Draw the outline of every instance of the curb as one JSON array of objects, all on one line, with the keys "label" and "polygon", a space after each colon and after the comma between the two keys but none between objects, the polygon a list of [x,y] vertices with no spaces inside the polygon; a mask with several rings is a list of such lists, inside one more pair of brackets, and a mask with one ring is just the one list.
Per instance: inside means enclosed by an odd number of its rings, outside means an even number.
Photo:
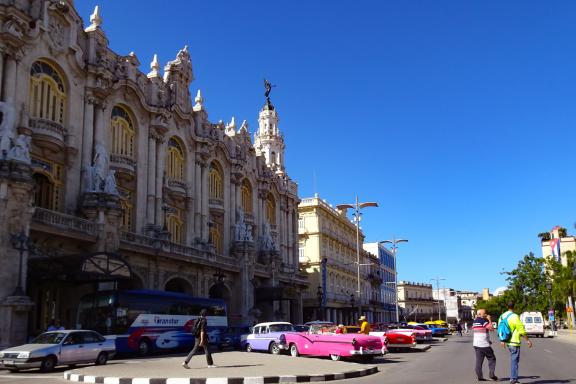
[{"label": "curb", "polygon": [[109,377],[76,374],[71,371],[64,372],[64,379],[75,382],[97,383],[110,384],[256,384],[279,383],[290,383],[311,382],[340,380],[354,378],[371,375],[378,372],[378,367],[373,366],[362,369],[340,373],[324,374],[274,376],[246,377],[226,377],[204,378],[131,378]]}]

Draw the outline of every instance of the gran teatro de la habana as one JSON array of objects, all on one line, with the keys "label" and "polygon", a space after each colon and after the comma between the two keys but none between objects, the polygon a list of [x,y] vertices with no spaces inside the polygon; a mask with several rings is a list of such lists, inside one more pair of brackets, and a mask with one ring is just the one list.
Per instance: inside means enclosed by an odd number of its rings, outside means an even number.
[{"label": "gran teatro de la habana", "polygon": [[142,73],[139,58],[133,53],[124,55],[111,51],[98,6],[90,17],[90,25],[84,25],[71,0],[0,0],[0,347],[14,345],[43,330],[52,319],[59,319],[66,328],[76,327],[78,307],[81,297],[97,291],[141,289],[181,292],[197,297],[223,299],[226,303],[230,323],[247,324],[262,320],[302,321],[302,293],[307,287],[307,276],[298,270],[297,185],[287,175],[284,158],[285,145],[276,108],[270,100],[270,86],[268,82],[253,139],[246,121],[210,122],[201,91],[189,93],[194,76],[189,48],[184,47],[162,66],[156,56],[150,58],[150,72]]}]

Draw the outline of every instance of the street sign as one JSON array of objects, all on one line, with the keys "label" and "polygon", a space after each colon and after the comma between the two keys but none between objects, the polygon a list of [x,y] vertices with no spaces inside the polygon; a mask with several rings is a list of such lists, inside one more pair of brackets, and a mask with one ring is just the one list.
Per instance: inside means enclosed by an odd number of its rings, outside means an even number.
[{"label": "street sign", "polygon": [[570,307],[568,307],[567,306],[566,311],[569,313],[573,312],[573,309]]}]

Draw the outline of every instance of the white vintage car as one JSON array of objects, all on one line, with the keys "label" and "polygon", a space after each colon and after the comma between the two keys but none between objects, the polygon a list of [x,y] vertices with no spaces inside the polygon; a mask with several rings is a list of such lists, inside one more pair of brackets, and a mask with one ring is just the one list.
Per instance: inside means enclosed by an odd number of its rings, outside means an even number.
[{"label": "white vintage car", "polygon": [[93,363],[97,365],[104,365],[116,352],[115,341],[107,339],[95,331],[83,330],[62,330],[43,333],[28,344],[10,348],[0,351],[0,368],[16,371],[21,369],[38,368],[45,372],[52,371],[57,365],[70,365],[82,363]]}]

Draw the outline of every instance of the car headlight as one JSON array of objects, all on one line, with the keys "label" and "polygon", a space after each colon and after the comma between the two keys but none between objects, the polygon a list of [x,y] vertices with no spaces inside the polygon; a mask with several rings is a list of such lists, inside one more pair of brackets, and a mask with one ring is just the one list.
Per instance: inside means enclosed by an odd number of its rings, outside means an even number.
[{"label": "car headlight", "polygon": [[26,359],[30,357],[30,352],[20,352],[17,357],[18,358]]},{"label": "car headlight", "polygon": [[4,353],[2,352],[0,352],[0,358],[3,358],[4,357]]}]

